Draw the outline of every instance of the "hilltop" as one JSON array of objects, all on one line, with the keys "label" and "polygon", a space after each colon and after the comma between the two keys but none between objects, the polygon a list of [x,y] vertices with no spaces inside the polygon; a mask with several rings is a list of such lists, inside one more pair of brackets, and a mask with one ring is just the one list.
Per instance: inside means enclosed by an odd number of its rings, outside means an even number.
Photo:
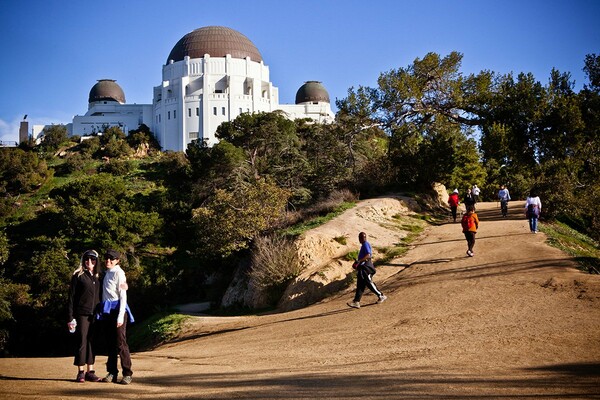
[{"label": "hilltop", "polygon": [[[367,294],[359,311],[345,306],[352,296],[352,287],[334,294],[315,305],[289,312],[233,317],[193,317],[184,334],[179,340],[152,351],[134,354],[134,384],[127,386],[88,383],[81,385],[71,382],[74,369],[71,358],[0,359],[1,398],[51,399],[88,397],[97,399],[130,398],[196,399],[239,398],[269,399],[294,398],[412,398],[597,398],[600,394],[600,277],[579,272],[571,258],[545,243],[545,234],[530,234],[519,202],[513,202],[508,219],[500,219],[496,203],[481,203],[478,208],[481,222],[474,258],[465,257],[465,242],[458,224],[449,223],[428,227],[405,255],[388,261],[379,267],[375,280],[390,300],[376,306],[374,296]],[[104,357],[98,357],[97,370],[103,370]],[[379,238],[374,234],[370,241],[377,248]],[[356,245],[354,237],[348,237],[349,246]],[[343,217],[331,222],[344,224]]]}]

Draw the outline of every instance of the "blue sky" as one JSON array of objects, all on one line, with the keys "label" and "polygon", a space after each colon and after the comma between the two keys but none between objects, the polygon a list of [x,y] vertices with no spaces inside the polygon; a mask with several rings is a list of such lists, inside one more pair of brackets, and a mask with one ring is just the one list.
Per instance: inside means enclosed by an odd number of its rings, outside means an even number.
[{"label": "blue sky", "polygon": [[175,43],[185,34],[202,26],[217,25],[230,27],[244,34],[257,46],[270,70],[272,83],[279,88],[280,103],[293,103],[297,89],[307,80],[320,80],[328,90],[331,100],[345,98],[350,87],[373,86],[381,73],[409,65],[430,51],[444,56],[456,50],[464,54],[461,72],[467,74],[490,70],[500,73],[531,72],[540,83],[546,84],[553,66],[562,72],[570,72],[578,90],[587,82],[582,71],[585,54],[600,54],[600,0],[501,0],[418,0],[234,0],[222,1],[190,0],[105,0],[99,1],[3,0],[0,16],[0,140],[17,140],[19,122],[26,113],[31,124],[69,123],[74,115],[85,115],[89,91],[99,78],[115,79],[125,92],[127,103],[152,103],[152,87],[161,83],[161,68]]}]

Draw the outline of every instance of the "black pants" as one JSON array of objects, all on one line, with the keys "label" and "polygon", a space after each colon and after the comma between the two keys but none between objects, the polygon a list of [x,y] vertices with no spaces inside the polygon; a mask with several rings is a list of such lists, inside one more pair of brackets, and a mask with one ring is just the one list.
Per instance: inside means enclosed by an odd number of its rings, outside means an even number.
[{"label": "black pants", "polygon": [[455,222],[456,222],[457,214],[457,206],[450,206],[451,210],[452,216]]},{"label": "black pants", "polygon": [[476,232],[468,231],[466,232],[464,232],[465,237],[467,241],[469,251],[473,251],[473,248],[475,244],[475,236]]},{"label": "black pants", "polygon": [[354,300],[355,302],[359,302],[364,292],[365,288],[369,287],[368,288],[379,297],[383,295],[377,288],[372,280],[372,275],[363,268],[359,268],[357,271],[357,286],[355,295]]},{"label": "black pants", "polygon": [[74,366],[93,365],[95,361],[95,356],[92,347],[92,341],[94,325],[94,315],[76,315],[75,317],[77,324],[76,330],[75,332],[77,343],[75,350]]},{"label": "black pants", "polygon": [[117,324],[118,308],[111,311],[108,317],[104,320],[105,328],[108,359],[106,364],[107,368],[107,372],[111,373],[116,376],[118,375],[118,358],[120,357],[123,376],[133,376],[131,358],[126,336],[126,329],[128,321],[128,314],[125,312],[124,324],[117,328]]}]

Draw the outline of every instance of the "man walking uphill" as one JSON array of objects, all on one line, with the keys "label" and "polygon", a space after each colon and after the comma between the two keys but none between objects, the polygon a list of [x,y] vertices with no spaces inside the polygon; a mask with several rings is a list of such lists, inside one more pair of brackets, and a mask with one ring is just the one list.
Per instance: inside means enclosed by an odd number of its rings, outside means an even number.
[{"label": "man walking uphill", "polygon": [[370,243],[366,240],[367,236],[365,232],[361,232],[359,235],[359,241],[361,244],[361,248],[359,252],[358,258],[353,265],[353,268],[357,269],[357,286],[355,296],[353,302],[347,303],[351,308],[360,308],[360,301],[366,287],[368,287],[372,292],[378,296],[377,304],[380,304],[388,298],[384,294],[379,291],[372,280],[372,276],[376,273],[372,260],[372,249]]}]

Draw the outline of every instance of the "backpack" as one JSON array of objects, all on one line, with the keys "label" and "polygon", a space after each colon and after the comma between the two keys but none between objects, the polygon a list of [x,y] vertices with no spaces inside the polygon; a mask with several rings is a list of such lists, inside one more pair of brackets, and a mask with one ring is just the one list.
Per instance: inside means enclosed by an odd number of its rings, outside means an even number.
[{"label": "backpack", "polygon": [[474,220],[472,216],[467,214],[464,214],[461,221],[461,225],[463,229],[463,231],[467,231],[472,230],[470,229],[474,227]]}]

